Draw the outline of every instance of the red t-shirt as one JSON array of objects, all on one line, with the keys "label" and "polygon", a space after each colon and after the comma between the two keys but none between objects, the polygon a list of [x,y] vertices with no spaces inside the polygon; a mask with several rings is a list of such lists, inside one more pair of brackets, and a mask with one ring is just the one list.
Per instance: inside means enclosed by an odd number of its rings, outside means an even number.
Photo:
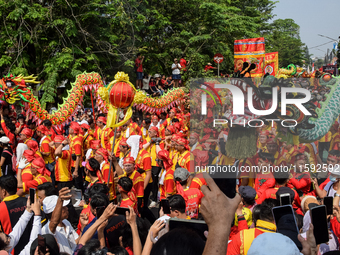
[{"label": "red t-shirt", "polygon": [[275,181],[274,177],[272,173],[268,173],[264,174],[263,173],[259,173],[256,175],[255,182],[255,189],[259,197],[269,188],[273,188],[275,185]]},{"label": "red t-shirt", "polygon": [[204,69],[206,71],[214,68],[212,67],[214,66],[207,65],[206,65]]},{"label": "red t-shirt", "polygon": [[137,72],[143,72],[143,69],[141,61],[138,57],[137,59],[136,57],[135,64],[137,68]]},{"label": "red t-shirt", "polygon": [[[276,194],[279,188],[277,187],[273,188],[270,188],[265,191],[256,201],[257,204],[261,204],[264,200],[269,198],[276,199]],[[303,215],[301,208],[301,200],[298,194],[295,190],[293,190],[295,195],[294,198],[293,208],[298,214],[302,214]]]},{"label": "red t-shirt", "polygon": [[137,203],[132,201],[130,198],[125,198],[127,199],[122,199],[120,206],[121,207],[128,208],[130,206],[133,208],[136,213],[137,214],[138,214]]},{"label": "red t-shirt", "polygon": [[160,82],[161,87],[164,88],[166,83],[166,80],[165,79],[161,79]]},{"label": "red t-shirt", "polygon": [[[20,127],[20,123],[18,122],[17,121],[15,125],[17,129],[18,128]],[[22,129],[27,128],[29,127],[25,124],[23,124],[22,127]]]},{"label": "red t-shirt", "polygon": [[199,210],[199,205],[201,204],[201,200],[204,195],[203,194],[199,189],[193,188],[189,188],[184,190],[184,197],[186,200],[186,214],[191,218],[197,218]]}]

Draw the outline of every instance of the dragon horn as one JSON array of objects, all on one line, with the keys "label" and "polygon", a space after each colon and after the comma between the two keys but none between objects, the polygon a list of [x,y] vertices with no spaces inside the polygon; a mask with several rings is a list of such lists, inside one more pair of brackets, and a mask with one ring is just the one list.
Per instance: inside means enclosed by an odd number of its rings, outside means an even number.
[{"label": "dragon horn", "polygon": [[13,81],[20,82],[22,81],[20,80],[24,80],[26,83],[30,83],[39,84],[40,82],[41,81],[36,81],[37,76],[34,76],[33,74],[29,76],[23,76],[21,73],[20,75],[14,78]]}]

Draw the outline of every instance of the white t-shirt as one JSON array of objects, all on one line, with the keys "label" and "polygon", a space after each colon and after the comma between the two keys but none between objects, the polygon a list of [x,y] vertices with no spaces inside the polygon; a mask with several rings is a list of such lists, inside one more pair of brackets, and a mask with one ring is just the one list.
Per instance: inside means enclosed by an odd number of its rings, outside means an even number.
[{"label": "white t-shirt", "polygon": [[[327,196],[334,197],[334,196],[337,192],[336,189],[335,191],[333,187],[334,183],[335,182],[329,181],[325,187],[324,186],[324,190],[327,192]],[[339,204],[340,206],[340,202],[339,200]]]},{"label": "white t-shirt", "polygon": [[91,148],[87,150],[85,157],[86,159],[90,159],[92,151],[92,149]]},{"label": "white t-shirt", "polygon": [[[178,66],[179,68],[174,69],[172,69],[172,74],[177,75],[181,74],[180,73],[180,69],[178,69],[181,68],[181,66],[178,62]],[[172,65],[172,68],[176,67],[176,65],[174,62]]]},{"label": "white t-shirt", "polygon": [[73,228],[69,221],[65,219],[65,220],[61,221],[64,223],[65,227],[66,228],[57,226],[56,231],[54,234],[50,231],[49,226],[50,221],[49,221],[43,226],[42,231],[41,229],[42,234],[50,234],[54,235],[59,245],[60,252],[64,252],[69,254],[73,254],[73,253],[76,248],[77,244],[76,245],[76,240],[79,236]]}]

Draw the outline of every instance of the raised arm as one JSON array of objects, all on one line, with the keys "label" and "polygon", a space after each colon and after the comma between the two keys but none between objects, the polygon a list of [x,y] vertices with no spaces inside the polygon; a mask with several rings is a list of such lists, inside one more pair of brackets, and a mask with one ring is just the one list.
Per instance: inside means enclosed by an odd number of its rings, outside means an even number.
[{"label": "raised arm", "polygon": [[71,195],[67,195],[70,191],[71,190],[67,187],[63,187],[59,192],[59,195],[56,206],[52,214],[51,221],[50,219],[49,227],[50,231],[54,234],[59,223],[60,222],[63,204],[63,201],[71,199]]},{"label": "raised arm", "polygon": [[133,245],[133,251],[134,255],[141,255],[142,253],[142,246],[138,231],[136,220],[136,214],[133,209],[133,208],[129,206],[130,213],[126,212],[126,220],[129,225],[130,225],[132,233]]},{"label": "raised arm", "polygon": [[219,188],[211,177],[206,173],[204,173],[204,177],[207,183],[207,186],[203,185],[201,189],[204,195],[202,199],[201,207],[200,209],[204,219],[208,226],[209,232],[203,255],[225,255],[227,251],[229,236],[230,234],[231,224],[235,216],[235,212],[237,207],[241,201],[241,197],[237,194],[233,199],[228,198]]},{"label": "raised arm", "polygon": [[[20,255],[30,254],[30,248],[32,243],[38,236],[38,234],[41,234],[41,214],[40,216],[41,210],[41,205],[39,201],[35,195],[35,199],[34,202],[31,206],[31,208],[34,213],[34,218],[32,230],[30,235],[30,239],[28,243],[25,247],[20,253]],[[28,200],[29,201],[30,201],[29,197]]]},{"label": "raised arm", "polygon": [[109,157],[110,160],[115,169],[116,172],[118,176],[123,175],[124,173],[123,169],[120,167],[117,161],[117,158],[112,154],[110,154]]},{"label": "raised arm", "polygon": [[62,156],[62,151],[63,147],[67,145],[68,143],[68,139],[64,140],[56,149],[55,152],[55,156],[60,157]]},{"label": "raised arm", "polygon": [[85,245],[88,240],[90,240],[97,230],[102,223],[107,220],[113,216],[115,211],[117,207],[117,205],[113,205],[111,202],[104,211],[101,217],[95,221],[93,225],[82,235],[78,243],[78,245],[80,244]]},{"label": "raised arm", "polygon": [[151,226],[143,248],[142,255],[149,255],[152,249],[153,245],[152,239],[154,240],[158,235],[159,231],[165,226],[165,222],[160,220],[156,220],[152,226]]}]

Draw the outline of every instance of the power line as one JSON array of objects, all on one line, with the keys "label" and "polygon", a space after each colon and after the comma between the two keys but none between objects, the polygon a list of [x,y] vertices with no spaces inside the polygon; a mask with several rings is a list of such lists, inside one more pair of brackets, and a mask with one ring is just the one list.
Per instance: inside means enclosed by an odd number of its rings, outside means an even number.
[{"label": "power line", "polygon": [[328,44],[332,42],[334,42],[334,40],[333,40],[331,41],[330,41],[326,43],[316,46],[314,46],[308,49],[310,49],[316,48],[327,44]]},{"label": "power line", "polygon": [[317,35],[323,37],[336,41],[339,41],[336,39],[334,39],[324,35],[319,34]]}]

